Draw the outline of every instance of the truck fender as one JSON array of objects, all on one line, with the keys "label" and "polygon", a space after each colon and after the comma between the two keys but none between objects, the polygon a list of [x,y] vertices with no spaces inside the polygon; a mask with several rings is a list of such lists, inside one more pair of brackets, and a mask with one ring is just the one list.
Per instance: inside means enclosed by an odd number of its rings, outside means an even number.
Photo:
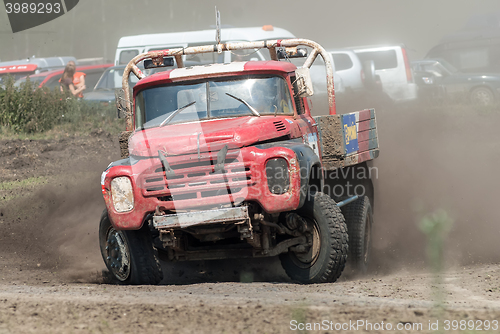
[{"label": "truck fender", "polygon": [[257,145],[255,146],[260,149],[267,149],[273,147],[282,147],[290,149],[294,151],[300,168],[300,176],[301,180],[300,185],[301,188],[300,193],[300,201],[297,209],[303,206],[309,193],[309,186],[312,185],[320,192],[323,187],[323,176],[321,168],[321,163],[319,158],[311,147],[298,140],[292,140],[288,141],[282,141]]},{"label": "truck fender", "polygon": [[110,163],[107,167],[105,171],[106,171],[113,167],[118,166],[128,166],[132,165],[131,160],[130,162],[130,157],[126,157],[128,158],[121,159]]}]

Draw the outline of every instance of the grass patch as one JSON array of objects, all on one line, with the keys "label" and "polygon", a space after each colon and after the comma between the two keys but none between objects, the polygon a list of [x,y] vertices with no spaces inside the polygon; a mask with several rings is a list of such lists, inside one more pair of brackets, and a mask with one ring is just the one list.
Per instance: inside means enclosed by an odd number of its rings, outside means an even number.
[{"label": "grass patch", "polygon": [[29,195],[35,191],[42,188],[42,186],[52,183],[56,186],[61,186],[62,185],[56,181],[61,178],[69,181],[64,183],[64,186],[69,187],[78,187],[81,183],[81,179],[90,179],[96,176],[94,172],[81,172],[77,173],[60,174],[56,176],[47,176],[31,177],[26,179],[11,181],[0,182],[0,203],[4,204],[10,201],[24,196]]},{"label": "grass patch", "polygon": [[36,84],[28,80],[19,87],[14,86],[14,78],[7,78],[4,88],[0,88],[0,138],[45,139],[55,138],[62,133],[73,133],[89,134],[98,128],[116,135],[125,128],[125,119],[118,119],[116,107],[112,104],[107,106],[97,103],[73,98],[70,94],[62,92],[58,89],[50,90],[46,87],[38,88]]},{"label": "grass patch", "polygon": [[33,177],[26,179],[15,181],[8,181],[0,183],[0,191],[7,191],[12,190],[23,187],[32,187],[43,184],[46,184],[48,180],[48,177],[42,176],[38,176],[40,177]]},{"label": "grass patch", "polygon": [[[25,189],[33,190],[42,185],[47,184],[49,180],[48,177],[42,176],[37,177],[33,177],[21,180],[0,182],[0,203],[5,203],[14,199],[21,197],[26,194]],[[18,189],[23,189],[25,192],[14,192]]]},{"label": "grass patch", "polygon": [[298,329],[299,325],[299,324],[303,324],[307,323],[307,307],[308,307],[306,303],[301,303],[299,304],[294,306],[290,311],[291,320],[290,325],[298,326],[297,327],[298,331],[296,332],[303,334],[308,333],[307,329]]},{"label": "grass patch", "polygon": [[61,124],[55,125],[52,129],[42,132],[28,133],[20,131],[15,131],[6,126],[0,126],[0,139],[19,139],[23,140],[27,139],[34,140],[43,140],[58,139],[72,135],[89,135],[94,131],[100,129],[113,135],[119,135],[125,128],[125,119],[120,119],[102,116],[93,116],[75,123],[71,122],[66,122]]}]

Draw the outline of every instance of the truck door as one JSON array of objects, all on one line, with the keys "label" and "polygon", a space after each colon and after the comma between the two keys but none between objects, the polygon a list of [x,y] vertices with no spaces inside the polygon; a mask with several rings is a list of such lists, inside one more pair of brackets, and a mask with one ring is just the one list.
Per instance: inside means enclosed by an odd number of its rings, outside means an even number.
[{"label": "truck door", "polygon": [[318,137],[317,130],[315,126],[315,122],[306,110],[304,103],[304,98],[300,98],[298,95],[298,91],[297,87],[295,83],[296,78],[294,74],[289,78],[291,84],[293,88],[293,98],[295,106],[297,113],[297,117],[295,121],[299,129],[304,143],[312,148],[316,155],[320,156],[319,152],[318,141]]}]

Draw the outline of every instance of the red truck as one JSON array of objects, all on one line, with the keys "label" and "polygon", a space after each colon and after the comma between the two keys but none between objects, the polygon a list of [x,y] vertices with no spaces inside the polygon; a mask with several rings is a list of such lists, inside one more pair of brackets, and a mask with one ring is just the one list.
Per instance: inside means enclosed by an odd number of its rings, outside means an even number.
[{"label": "red truck", "polygon": [[[117,105],[126,116],[127,128],[121,138],[122,160],[111,163],[101,176],[102,193],[107,207],[101,218],[99,230],[100,247],[105,264],[116,281],[123,284],[158,284],[163,277],[159,259],[173,261],[279,256],[284,269],[292,280],[303,283],[333,282],[342,274],[348,258],[357,269],[365,270],[368,260],[372,216],[373,188],[368,165],[379,153],[375,113],[373,109],[340,115],[336,115],[332,65],[323,46],[304,38],[209,45],[149,52],[134,57],[124,70],[122,95],[117,97]],[[240,50],[254,51],[267,48],[272,60],[240,62],[184,67],[182,56]],[[326,65],[329,109],[324,116],[312,117],[307,97],[313,94],[309,68],[319,54]],[[146,77],[136,65],[144,60],[144,68],[174,65],[178,67]],[[301,69],[295,66],[286,58],[307,56]],[[128,80],[131,71],[140,79],[133,89],[132,100]],[[311,48],[309,53],[299,46]]]}]

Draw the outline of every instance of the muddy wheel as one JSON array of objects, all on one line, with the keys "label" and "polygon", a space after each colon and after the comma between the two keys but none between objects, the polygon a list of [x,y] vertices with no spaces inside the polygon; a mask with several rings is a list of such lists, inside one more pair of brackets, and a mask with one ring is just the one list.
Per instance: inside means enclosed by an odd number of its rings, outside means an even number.
[{"label": "muddy wheel", "polygon": [[476,105],[485,106],[492,105],[494,102],[494,97],[493,92],[489,89],[485,87],[479,87],[472,90],[471,95],[471,99],[472,103]]},{"label": "muddy wheel", "polygon": [[113,278],[113,280],[120,284],[145,285],[154,285],[159,283],[163,278],[163,274],[155,252],[149,231],[145,225],[141,230],[127,231],[120,231],[115,229],[111,224],[105,209],[101,217],[99,232],[99,240],[101,252],[104,261]]},{"label": "muddy wheel", "polygon": [[367,271],[369,263],[371,246],[371,232],[373,220],[372,208],[370,202],[369,197],[365,196],[351,203],[345,205],[342,209],[345,219],[349,235],[349,263],[356,272],[364,274]]},{"label": "muddy wheel", "polygon": [[310,227],[305,234],[310,242],[306,252],[295,252],[291,251],[280,255],[282,265],[287,274],[292,280],[304,283],[311,283],[334,282],[339,278],[346,264],[348,248],[348,237],[347,228],[342,213],[333,200],[327,195],[323,193],[317,193],[311,197],[297,213],[304,219]]}]

